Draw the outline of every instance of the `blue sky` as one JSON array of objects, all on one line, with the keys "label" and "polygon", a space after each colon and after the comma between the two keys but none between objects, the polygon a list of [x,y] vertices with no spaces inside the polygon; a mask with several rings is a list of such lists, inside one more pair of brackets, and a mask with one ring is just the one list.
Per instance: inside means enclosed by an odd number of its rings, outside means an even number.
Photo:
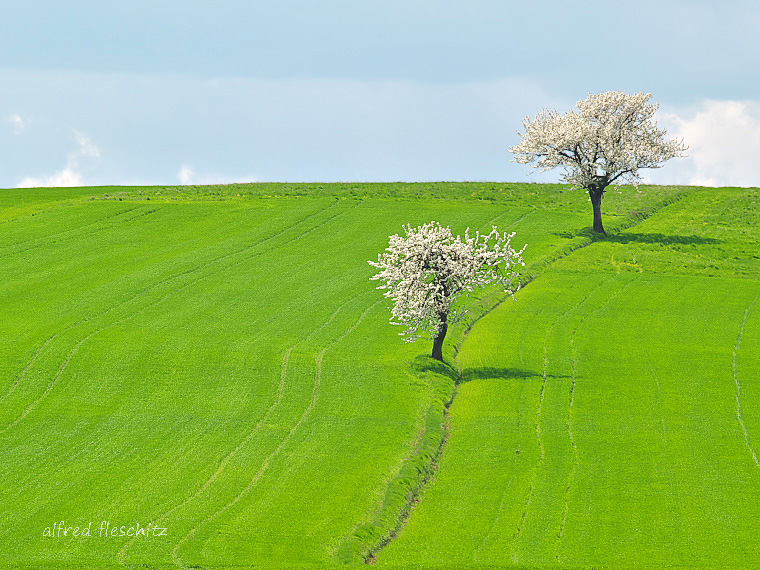
[{"label": "blue sky", "polygon": [[517,142],[523,118],[548,107],[566,111],[590,93],[608,90],[649,91],[660,105],[658,123],[690,146],[689,156],[647,173],[651,182],[749,186],[760,184],[760,78],[758,71],[760,4],[750,1],[556,2],[377,0],[178,1],[168,0],[113,2],[75,0],[50,2],[29,0],[4,6],[0,30],[0,187],[47,185],[161,184],[251,181],[343,181],[442,180],[557,181],[560,173],[531,174],[531,168],[513,163],[507,149]]}]

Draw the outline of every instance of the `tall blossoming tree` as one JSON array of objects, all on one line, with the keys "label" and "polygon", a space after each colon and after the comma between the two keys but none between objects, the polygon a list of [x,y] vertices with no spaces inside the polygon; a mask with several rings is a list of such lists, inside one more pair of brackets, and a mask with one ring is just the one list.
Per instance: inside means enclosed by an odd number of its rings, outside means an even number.
[{"label": "tall blossoming tree", "polygon": [[588,95],[585,100],[577,102],[578,112],[571,111],[563,115],[554,110],[542,111],[532,121],[526,116],[521,142],[510,149],[518,163],[530,164],[543,172],[561,165],[565,170],[564,180],[575,187],[587,190],[592,203],[594,215],[593,230],[606,235],[602,221],[601,205],[604,192],[609,184],[627,182],[638,184],[641,179],[639,170],[643,168],[659,168],[666,160],[683,155],[687,148],[681,140],[665,140],[666,131],[658,129],[653,117],[659,105],[648,103],[652,95],[641,93],[630,95],[620,91]]},{"label": "tall blossoming tree", "polygon": [[512,296],[519,287],[517,266],[523,265],[523,250],[515,251],[509,243],[514,234],[499,233],[495,226],[487,236],[478,232],[472,237],[467,229],[463,240],[458,234],[455,238],[450,229],[434,221],[419,227],[404,226],[406,237],[392,235],[386,253],[380,254],[377,262],[369,261],[370,265],[382,270],[370,279],[384,281],[377,289],[385,289],[385,296],[394,300],[391,323],[407,327],[401,334],[410,343],[424,335],[433,338],[432,358],[443,361],[443,345],[449,324],[460,320],[467,311],[459,300],[476,289],[492,283],[500,283]]}]

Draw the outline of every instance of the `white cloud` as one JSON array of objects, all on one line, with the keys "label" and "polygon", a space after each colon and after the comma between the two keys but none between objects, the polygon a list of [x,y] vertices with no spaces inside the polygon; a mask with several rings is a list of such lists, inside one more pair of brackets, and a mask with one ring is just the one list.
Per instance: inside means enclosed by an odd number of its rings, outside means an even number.
[{"label": "white cloud", "polygon": [[256,178],[252,176],[236,177],[232,177],[221,175],[206,174],[200,175],[196,174],[195,170],[185,163],[177,173],[177,177],[181,185],[192,185],[231,184],[249,182],[257,182]]},{"label": "white cloud", "polygon": [[725,101],[707,100],[694,108],[670,111],[661,117],[660,124],[668,130],[669,136],[681,137],[689,147],[687,158],[675,159],[659,171],[654,171],[647,180],[659,183],[674,183],[709,186],[760,186],[760,162],[757,158],[760,154],[760,102],[746,101]]},{"label": "white cloud", "polygon": [[15,135],[19,135],[23,133],[26,127],[26,122],[22,116],[17,113],[15,113],[8,116],[6,120],[12,127],[13,132]]},{"label": "white cloud", "polygon": [[84,134],[74,129],[73,136],[79,148],[68,154],[66,165],[63,169],[51,175],[45,175],[37,177],[24,177],[17,186],[20,188],[45,187],[72,187],[85,185],[80,169],[90,167],[93,161],[101,157],[100,149]]},{"label": "white cloud", "polygon": [[19,188],[57,187],[74,187],[83,185],[82,175],[79,173],[69,168],[66,168],[49,176],[24,178],[18,185]]},{"label": "white cloud", "polygon": [[188,185],[193,183],[194,172],[190,166],[184,165],[179,171],[177,175],[181,185]]},{"label": "white cloud", "polygon": [[79,149],[69,155],[69,161],[76,161],[82,158],[99,158],[101,154],[99,149],[89,138],[79,131],[74,130],[73,132],[76,140],[79,145]]}]

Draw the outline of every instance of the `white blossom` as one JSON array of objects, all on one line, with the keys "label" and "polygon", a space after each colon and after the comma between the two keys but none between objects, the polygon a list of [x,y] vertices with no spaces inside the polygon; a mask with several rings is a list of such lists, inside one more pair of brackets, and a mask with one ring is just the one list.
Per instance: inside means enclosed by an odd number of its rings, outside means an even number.
[{"label": "white blossom", "polygon": [[519,287],[516,266],[523,265],[523,249],[518,252],[511,247],[510,241],[514,234],[499,233],[495,225],[489,234],[476,233],[471,237],[469,227],[463,240],[458,234],[455,238],[450,229],[434,221],[419,227],[404,226],[406,237],[392,235],[386,253],[380,254],[377,262],[369,261],[370,265],[382,270],[370,279],[385,281],[377,288],[386,290],[384,295],[394,301],[391,323],[407,327],[401,334],[411,343],[422,336],[436,337],[447,324],[460,319],[466,312],[458,301],[476,289],[492,283],[500,283],[512,296]]},{"label": "white blossom", "polygon": [[561,115],[555,110],[544,110],[532,121],[526,116],[521,142],[510,149],[518,163],[530,164],[544,172],[561,165],[565,170],[564,180],[576,187],[588,189],[597,188],[601,190],[611,183],[631,182],[635,185],[641,181],[639,170],[643,168],[658,168],[663,162],[682,155],[688,149],[681,140],[665,140],[666,131],[658,129],[653,117],[659,105],[647,103],[652,95],[641,93],[631,95],[621,92],[606,92],[591,95],[576,104],[578,110]]}]

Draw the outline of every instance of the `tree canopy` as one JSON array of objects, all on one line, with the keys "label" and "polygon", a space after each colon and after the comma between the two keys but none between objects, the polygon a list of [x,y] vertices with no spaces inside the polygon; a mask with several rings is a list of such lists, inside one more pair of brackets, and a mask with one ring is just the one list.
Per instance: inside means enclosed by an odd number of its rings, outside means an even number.
[{"label": "tree canopy", "polygon": [[378,262],[368,261],[371,265],[381,270],[370,279],[385,281],[378,289],[386,289],[385,296],[394,300],[391,323],[407,327],[401,334],[411,343],[423,336],[430,336],[434,341],[432,357],[443,361],[442,346],[449,324],[460,320],[467,310],[458,302],[461,297],[489,284],[498,282],[512,295],[519,287],[517,266],[523,265],[523,250],[515,251],[509,243],[514,234],[500,233],[495,226],[489,234],[477,233],[472,237],[468,228],[463,239],[458,235],[454,238],[451,229],[433,221],[416,228],[404,226],[406,237],[392,235],[386,253],[378,255]]}]

